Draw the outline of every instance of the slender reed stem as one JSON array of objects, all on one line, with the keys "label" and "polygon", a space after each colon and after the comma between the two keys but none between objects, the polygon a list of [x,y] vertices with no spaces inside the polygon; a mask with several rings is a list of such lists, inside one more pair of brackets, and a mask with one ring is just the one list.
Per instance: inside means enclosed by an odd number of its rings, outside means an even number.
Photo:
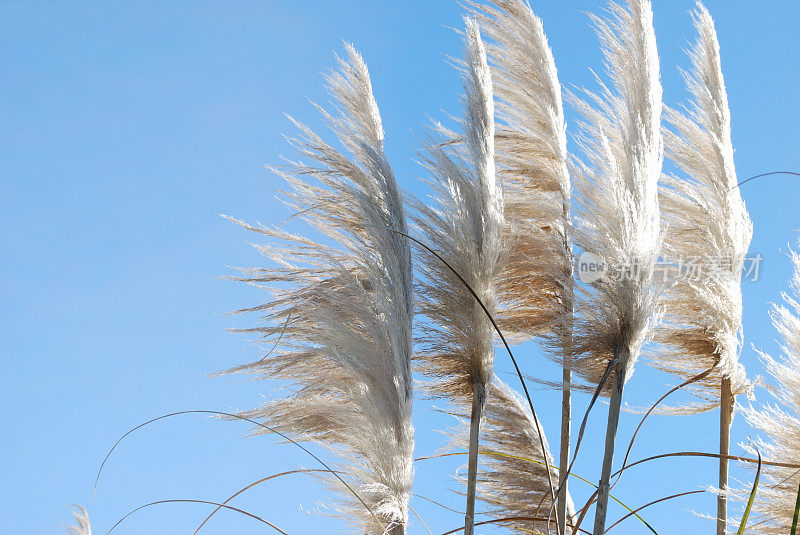
[{"label": "slender reed stem", "polygon": [[[566,230],[563,239],[564,250],[568,252],[570,260],[570,303],[565,330],[562,334],[562,349],[562,413],[560,447],[559,472],[560,476],[556,515],[560,533],[566,534],[567,520],[566,516],[568,491],[569,461],[571,437],[571,400],[572,362],[574,319],[574,263],[571,256],[571,244]],[[571,219],[569,204],[566,199],[562,204],[563,215],[566,227]]]},{"label": "slender reed stem", "polygon": [[562,395],[562,410],[560,452],[559,473],[559,489],[557,507],[557,522],[562,533],[566,533],[566,500],[568,492],[568,481],[571,429],[571,354],[565,352],[563,364]]},{"label": "slender reed stem", "polygon": [[729,462],[728,458],[730,446],[730,432],[732,421],[734,400],[731,389],[731,379],[724,377],[721,382],[720,430],[719,463],[719,486],[720,492],[717,502],[717,535],[726,535],[727,529],[727,494],[729,474]]},{"label": "slender reed stem", "polygon": [[617,361],[613,377],[605,445],[605,450],[600,481],[598,487],[598,498],[593,535],[602,535],[605,530],[605,524],[607,512],[608,498],[610,490],[610,481],[616,437],[618,427],[623,391],[629,358],[629,349],[621,346],[616,357]]},{"label": "slender reed stem", "polygon": [[474,525],[476,489],[477,479],[480,427],[485,400],[485,386],[481,381],[477,381],[473,389],[473,396],[470,427],[470,436],[468,466],[467,497],[465,520],[465,535],[473,535]]},{"label": "slender reed stem", "polygon": [[[571,474],[573,466],[577,459],[590,412],[608,380],[616,365],[616,359],[613,359],[607,364],[606,369],[597,386],[587,409],[584,414],[579,430],[576,442],[576,448],[573,454],[566,473],[567,478]],[[536,511],[540,509],[545,497],[541,497]],[[551,505],[550,512],[554,509],[555,505]],[[560,489],[555,491],[557,495]]]}]

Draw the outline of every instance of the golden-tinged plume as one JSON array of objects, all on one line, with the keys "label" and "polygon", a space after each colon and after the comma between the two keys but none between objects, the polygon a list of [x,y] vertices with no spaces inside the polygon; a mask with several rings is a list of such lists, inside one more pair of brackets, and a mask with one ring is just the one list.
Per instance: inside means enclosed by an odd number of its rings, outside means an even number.
[{"label": "golden-tinged plume", "polygon": [[[494,149],[494,107],[490,72],[477,23],[467,19],[465,58],[463,62],[464,104],[463,136],[456,142],[429,142],[425,148],[424,163],[433,176],[434,203],[417,202],[415,221],[425,243],[462,276],[492,315],[496,310],[495,279],[500,261],[503,224],[503,197],[495,172]],[[419,285],[419,310],[430,321],[421,328],[420,370],[436,379],[429,386],[433,394],[449,398],[461,407],[472,407],[467,502],[466,533],[472,535],[479,429],[486,391],[490,384],[493,371],[493,327],[488,316],[467,288],[440,259],[423,251],[421,255],[422,280]]]},{"label": "golden-tinged plume", "polygon": [[[665,221],[664,250],[677,267],[694,261],[705,271],[698,278],[681,276],[669,283],[664,295],[665,325],[656,337],[666,347],[654,360],[654,365],[687,380],[709,369],[713,370],[690,387],[704,402],[681,409],[685,411],[700,411],[720,406],[720,455],[728,455],[731,424],[735,406],[735,396],[748,391],[750,387],[743,367],[738,360],[741,344],[742,299],[741,290],[741,271],[752,236],[752,225],[737,185],[728,101],[721,67],[720,50],[713,20],[703,5],[699,2],[693,18],[699,37],[690,51],[692,69],[685,75],[692,100],[683,113],[672,109],[666,109],[666,118],[672,127],[665,130],[665,143],[668,156],[686,177],[664,176],[660,199]],[[718,535],[726,534],[727,498],[723,492],[718,499]],[[720,458],[719,488],[725,490],[728,485],[728,459]]]},{"label": "golden-tinged plume", "polygon": [[499,298],[498,320],[504,333],[517,338],[529,339],[536,335],[549,335],[559,361],[563,350],[563,337],[572,314],[572,261],[569,243],[570,178],[567,163],[567,141],[561,91],[554,60],[541,21],[523,0],[494,0],[489,4],[469,3],[489,42],[487,52],[492,68],[492,77],[499,121],[495,137],[498,174],[503,186],[506,244],[507,251],[497,282]]},{"label": "golden-tinged plume", "polygon": [[[570,233],[571,186],[568,165],[567,141],[561,89],[553,55],[540,20],[524,0],[492,0],[487,3],[467,2],[489,40],[487,51],[491,65],[499,118],[495,139],[498,171],[503,187],[506,225],[504,259],[497,279],[498,301],[497,319],[505,334],[519,340],[540,336],[550,356],[562,365],[562,421],[559,469],[565,475],[569,461],[571,422],[571,372],[573,313],[573,264]],[[562,479],[559,484],[561,490],[557,518],[563,532],[566,515],[567,481]]]},{"label": "golden-tinged plume", "polygon": [[602,84],[599,94],[588,93],[591,104],[575,99],[576,105],[585,118],[579,143],[584,160],[575,162],[573,173],[578,191],[575,242],[584,252],[581,261],[594,259],[608,268],[604,276],[586,282],[577,293],[574,372],[591,384],[597,384],[609,366],[613,366],[613,373],[607,393],[611,395],[604,462],[600,481],[594,534],[602,534],[604,530],[611,466],[624,384],[632,373],[642,347],[649,337],[658,302],[652,264],[660,250],[660,223],[658,197],[658,182],[662,171],[663,149],[661,130],[662,94],[651,4],[649,0],[629,0],[625,5],[610,3],[606,19],[592,16],[602,47],[610,85]]},{"label": "golden-tinged plume", "polygon": [[[791,295],[783,294],[785,305],[773,305],[772,321],[781,338],[782,357],[776,358],[761,354],[763,363],[776,383],[773,391],[778,404],[768,404],[759,410],[751,408],[745,412],[748,422],[767,437],[758,442],[758,449],[765,458],[778,462],[797,463],[800,458],[800,252],[799,248],[790,255],[794,270],[791,286]],[[790,533],[800,482],[800,470],[765,465],[762,470],[766,481],[760,485],[754,509],[765,521],[758,524],[758,533],[781,535]]]},{"label": "golden-tinged plume", "polygon": [[319,109],[349,156],[338,151],[306,127],[296,122],[302,137],[292,142],[306,163],[297,162],[276,170],[293,189],[286,194],[287,204],[327,240],[324,244],[279,230],[241,224],[270,238],[271,245],[257,246],[277,267],[246,269],[240,280],[271,290],[272,300],[246,311],[262,312],[264,326],[244,330],[260,334],[275,349],[259,361],[230,370],[290,381],[294,387],[290,395],[243,414],[250,418],[260,418],[294,438],[316,441],[330,449],[342,459],[339,467],[357,497],[337,480],[327,477],[330,485],[343,493],[341,515],[355,523],[362,534],[405,534],[411,485],[414,436],[412,424],[411,329],[413,313],[413,275],[402,196],[383,150],[384,134],[366,65],[354,48],[347,46],[347,59],[339,59],[339,69],[327,77],[329,90],[336,101],[338,116]]}]

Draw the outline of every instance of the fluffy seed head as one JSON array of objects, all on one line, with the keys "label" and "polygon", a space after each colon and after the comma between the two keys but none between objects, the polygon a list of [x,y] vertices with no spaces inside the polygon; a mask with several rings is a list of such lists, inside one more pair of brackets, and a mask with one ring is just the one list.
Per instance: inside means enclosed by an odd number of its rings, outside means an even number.
[{"label": "fluffy seed head", "polygon": [[700,36],[689,52],[693,67],[684,75],[693,98],[683,113],[673,109],[666,109],[666,118],[671,127],[665,130],[665,143],[668,155],[686,177],[664,175],[660,195],[665,222],[664,247],[666,254],[678,261],[699,263],[705,270],[699,281],[678,279],[664,294],[666,324],[657,337],[666,347],[654,361],[656,366],[687,379],[715,366],[714,372],[693,386],[694,391],[706,403],[690,405],[682,410],[705,410],[718,406],[721,377],[730,377],[734,394],[744,393],[750,388],[743,367],[738,360],[741,343],[742,298],[740,285],[742,264],[752,237],[752,225],[737,185],[728,101],[721,68],[720,51],[713,20],[703,5],[698,3],[693,22]]},{"label": "fluffy seed head", "polygon": [[601,90],[596,94],[586,92],[591,104],[573,97],[574,103],[585,119],[578,142],[584,161],[574,160],[573,173],[578,191],[576,243],[580,249],[598,256],[612,267],[606,277],[585,286],[580,291],[576,308],[581,311],[576,326],[576,352],[575,371],[590,383],[596,384],[609,362],[621,348],[630,355],[627,370],[631,374],[638,355],[651,330],[657,302],[653,276],[652,261],[660,250],[660,223],[657,185],[662,170],[663,152],[661,132],[662,93],[651,5],[649,0],[630,0],[624,5],[613,3],[609,5],[607,19],[592,16],[602,46],[610,86],[600,82]]},{"label": "fluffy seed head", "polygon": [[92,535],[92,531],[88,514],[86,510],[81,506],[76,505],[72,512],[75,518],[76,524],[75,526],[70,526],[66,529],[69,535]]},{"label": "fluffy seed head", "polygon": [[[767,404],[761,409],[748,408],[745,412],[748,422],[766,437],[756,443],[763,457],[772,461],[797,463],[800,458],[800,254],[796,251],[791,253],[794,272],[791,284],[791,295],[784,294],[785,305],[773,305],[772,321],[781,338],[782,357],[774,358],[762,353],[762,361],[774,380],[775,386],[773,392],[778,404]],[[800,472],[796,469],[765,466],[763,470],[766,481],[760,485],[754,509],[765,521],[758,526],[759,533],[781,535],[790,532],[800,478]]]},{"label": "fluffy seed head", "polygon": [[561,90],[553,57],[541,21],[523,0],[493,0],[489,3],[467,2],[489,40],[487,48],[498,105],[498,124],[496,136],[498,174],[503,185],[505,226],[504,231],[504,259],[497,279],[498,297],[498,320],[505,334],[516,339],[528,339],[536,335],[544,335],[546,343],[554,349],[553,355],[558,358],[563,353],[572,313],[572,262],[569,239],[570,181],[567,159],[567,142]]},{"label": "fluffy seed head", "polygon": [[251,418],[264,418],[269,424],[297,438],[317,441],[335,452],[342,460],[339,468],[371,510],[367,511],[336,479],[326,476],[329,484],[345,495],[340,514],[358,525],[362,533],[404,533],[408,520],[408,502],[412,479],[413,429],[411,420],[412,380],[410,371],[413,276],[402,197],[383,150],[383,132],[366,65],[354,48],[347,46],[348,58],[339,60],[339,69],[328,77],[329,90],[337,103],[337,115],[320,110],[349,156],[332,147],[306,127],[296,122],[302,136],[292,142],[306,163],[296,162],[275,170],[292,188],[285,195],[287,204],[327,239],[324,244],[276,229],[243,225],[271,239],[269,245],[258,247],[276,267],[246,269],[240,280],[271,290],[272,299],[248,310],[264,313],[263,325],[246,331],[260,334],[267,345],[276,345],[276,350],[258,361],[231,370],[286,380],[293,386],[289,395],[244,414]]},{"label": "fluffy seed head", "polygon": [[[423,163],[433,175],[434,198],[432,203],[416,202],[415,222],[425,243],[463,277],[492,314],[496,309],[495,277],[498,271],[502,246],[503,210],[502,191],[496,179],[494,157],[494,111],[491,76],[477,24],[467,19],[463,104],[465,112],[461,140],[429,141],[423,154]],[[419,309],[431,322],[420,326],[422,347],[418,355],[422,372],[438,379],[429,386],[434,394],[460,401],[471,399],[474,384],[489,385],[493,367],[493,328],[486,314],[463,283],[437,258],[424,251],[420,256],[423,276],[419,285]]]}]

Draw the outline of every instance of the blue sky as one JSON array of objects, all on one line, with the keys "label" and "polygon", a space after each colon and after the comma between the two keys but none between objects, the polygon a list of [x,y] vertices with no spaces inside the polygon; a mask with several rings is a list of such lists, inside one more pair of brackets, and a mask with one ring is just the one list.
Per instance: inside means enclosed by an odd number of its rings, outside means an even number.
[{"label": "blue sky", "polygon": [[[245,439],[246,426],[191,415],[160,422],[128,439],[109,461],[93,503],[90,496],[96,471],[107,449],[127,429],[158,414],[184,409],[246,409],[270,395],[276,385],[233,377],[212,379],[209,374],[255,358],[260,353],[252,342],[224,330],[251,322],[225,313],[264,298],[255,290],[220,279],[234,266],[263,263],[248,243],[253,237],[220,218],[218,213],[275,224],[288,215],[272,194],[279,181],[262,168],[290,153],[281,133],[292,133],[284,112],[319,128],[320,120],[306,99],[325,102],[321,76],[346,40],[356,43],[368,62],[387,133],[387,150],[402,186],[419,195],[424,171],[413,162],[416,135],[430,116],[443,119],[458,112],[459,79],[444,57],[460,54],[460,7],[451,0],[363,1],[115,2],[4,1],[0,3],[0,251],[0,533],[58,533],[70,520],[69,503],[87,505],[99,533],[104,533],[126,512],[149,501],[170,498],[219,499],[262,476],[314,463],[296,449],[267,438]],[[707,4],[717,22],[732,110],[737,169],[741,178],[771,170],[799,170],[800,108],[797,104],[800,5],[793,1],[710,0]],[[800,185],[796,177],[776,176],[747,184],[742,190],[756,228],[751,250],[765,257],[760,281],[745,285],[745,347],[741,358],[752,375],[763,373],[752,346],[772,352],[777,348],[768,317],[768,302],[778,300],[790,273],[785,247],[797,238]],[[563,84],[594,87],[589,68],[600,69],[599,51],[583,11],[598,11],[601,1],[533,1],[534,10],[543,17]],[[313,513],[326,492],[306,476],[288,476],[253,489],[235,503],[294,533],[346,532],[343,523]],[[713,460],[663,460],[632,470],[614,491],[628,505],[639,506],[661,496],[712,485],[717,471]],[[715,451],[717,413],[690,417],[654,417],[644,430],[632,457],[677,450]],[[675,104],[687,98],[675,65],[687,65],[682,49],[693,36],[685,0],[654,0],[666,103]],[[715,509],[711,494],[655,506],[644,516],[663,533],[711,532],[712,523],[693,515]],[[135,514],[115,531],[122,533],[184,533],[207,511],[199,505],[164,505]],[[436,461],[417,465],[417,493],[461,508],[451,474],[458,461]],[[641,365],[625,392],[630,406],[642,406],[665,391],[671,380]],[[600,406],[591,419],[577,473],[596,481],[606,409]],[[448,424],[421,399],[416,416],[419,456],[436,451],[443,438],[434,431]],[[411,503],[436,534],[462,525],[461,517],[417,498]],[[221,514],[203,530],[207,533],[264,533],[266,527],[234,513]],[[533,398],[548,433],[556,437],[560,394],[538,390]],[[556,372],[530,345],[516,350],[527,372],[552,377]],[[626,413],[619,433],[626,443],[639,417]],[[752,435],[741,417],[735,418],[734,439],[742,442]],[[614,530],[620,534],[644,533],[641,525],[629,520]],[[577,503],[588,497],[588,486],[573,484]],[[497,368],[503,375],[511,364],[498,352]],[[577,394],[575,411],[582,414],[588,400]],[[747,482],[752,474],[736,466],[733,475]],[[425,533],[418,522],[410,532]]]}]

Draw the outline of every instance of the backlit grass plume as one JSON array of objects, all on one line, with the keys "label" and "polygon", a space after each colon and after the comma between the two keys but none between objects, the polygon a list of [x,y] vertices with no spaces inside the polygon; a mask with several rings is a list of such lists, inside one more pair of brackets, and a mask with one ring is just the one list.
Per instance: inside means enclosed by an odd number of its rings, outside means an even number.
[{"label": "backlit grass plume", "polygon": [[[489,41],[487,51],[492,69],[499,121],[495,138],[497,154],[498,173],[503,185],[506,226],[506,260],[502,265],[497,282],[499,296],[498,319],[505,333],[522,340],[541,334],[550,354],[563,366],[562,428],[559,465],[562,475],[566,474],[570,451],[571,375],[573,296],[572,256],[569,233],[571,189],[567,158],[567,141],[561,89],[553,56],[541,21],[524,0],[493,0],[488,3],[468,2]],[[557,517],[562,529],[565,521],[567,486],[563,479]]]},{"label": "backlit grass plume", "polygon": [[[543,464],[544,457],[551,466],[551,472],[558,476],[546,438],[538,434],[542,423],[535,421],[526,401],[495,376],[486,402],[481,433],[481,450],[495,454],[482,454],[479,476],[479,498],[490,506],[489,513],[496,518],[515,518],[502,524],[516,533],[526,534],[546,531],[547,520],[552,504],[547,468]],[[575,514],[571,497],[565,493],[565,507],[568,524]],[[542,518],[538,521],[526,520],[522,518]],[[571,533],[568,525],[564,533]],[[549,532],[556,533],[552,525]],[[545,446],[544,456],[542,450],[542,442]]]},{"label": "backlit grass plume", "polygon": [[[463,64],[464,104],[463,137],[460,143],[428,142],[424,156],[424,164],[434,176],[433,185],[435,198],[433,203],[416,203],[416,223],[427,246],[438,253],[451,267],[461,275],[492,314],[497,309],[495,281],[500,260],[503,223],[503,197],[495,172],[494,149],[494,109],[491,78],[484,47],[477,24],[468,19],[465,35],[466,52]],[[470,454],[468,464],[466,535],[472,535],[480,421],[486,395],[493,373],[493,327],[486,313],[466,287],[440,259],[423,251],[421,256],[423,277],[419,286],[420,311],[431,321],[421,327],[421,349],[418,354],[421,371],[437,379],[429,384],[433,394],[451,399],[460,406],[471,406]]]},{"label": "backlit grass plume", "polygon": [[[764,354],[760,355],[765,367],[773,378],[777,387],[773,392],[778,401],[777,405],[767,405],[760,410],[750,409],[745,413],[749,423],[766,436],[766,441],[759,441],[758,448],[764,457],[775,461],[797,463],[800,458],[800,254],[796,251],[791,253],[794,271],[791,283],[791,295],[784,294],[785,305],[773,305],[772,321],[782,340],[782,358],[774,358]],[[770,534],[790,534],[800,482],[800,473],[797,469],[768,466],[763,466],[766,482],[760,486],[754,509],[765,521],[758,524],[757,533]]]},{"label": "backlit grass plume", "polygon": [[[686,74],[687,84],[693,98],[684,113],[667,108],[665,115],[672,128],[665,130],[665,144],[668,156],[687,178],[664,175],[660,202],[666,223],[664,238],[665,252],[680,266],[689,262],[698,263],[703,271],[698,278],[678,276],[664,295],[666,325],[659,331],[658,339],[666,345],[666,351],[655,359],[655,366],[689,379],[712,367],[712,372],[693,385],[694,391],[707,403],[689,408],[703,411],[720,405],[720,455],[728,455],[730,431],[736,395],[747,391],[749,386],[743,366],[738,361],[741,344],[742,299],[741,290],[741,267],[752,237],[752,226],[737,185],[728,101],[722,73],[719,47],[713,20],[703,5],[698,3],[693,22],[700,35],[690,52],[693,68]],[[718,535],[724,535],[727,515],[727,497],[721,493],[718,505]],[[728,484],[728,460],[720,459],[719,488],[725,490]]]},{"label": "backlit grass plume", "polygon": [[88,513],[83,507],[76,505],[74,510],[72,512],[75,518],[76,525],[67,527],[67,531],[69,535],[92,535],[92,531]]},{"label": "backlit grass plume", "polygon": [[648,337],[657,301],[654,284],[652,262],[660,248],[659,212],[657,184],[661,174],[663,155],[661,131],[662,92],[659,75],[659,62],[649,0],[629,0],[626,5],[609,4],[607,20],[592,16],[603,50],[610,86],[602,84],[600,94],[589,94],[593,106],[576,99],[576,104],[586,120],[580,145],[585,161],[576,163],[574,172],[578,191],[578,224],[575,235],[578,247],[608,263],[609,269],[605,276],[584,287],[578,295],[575,346],[578,354],[574,362],[574,371],[591,383],[597,384],[607,368],[613,365],[613,371],[605,454],[600,482],[594,534],[602,534],[604,530],[611,468],[624,384],[632,372],[642,346]]},{"label": "backlit grass plume", "polygon": [[341,456],[341,468],[358,496],[358,500],[335,479],[329,478],[330,484],[344,493],[343,516],[358,525],[363,534],[405,534],[412,477],[413,430],[411,421],[412,379],[410,373],[413,275],[402,196],[383,150],[384,134],[366,66],[360,55],[349,45],[347,60],[339,60],[339,70],[327,76],[328,87],[338,106],[339,117],[320,110],[350,157],[332,147],[306,127],[296,122],[302,136],[293,142],[301,158],[313,163],[293,163],[276,170],[293,189],[286,194],[288,205],[328,240],[323,244],[279,230],[241,224],[270,238],[273,244],[257,247],[278,266],[244,270],[243,281],[272,290],[272,301],[248,310],[264,313],[263,326],[245,330],[262,335],[266,341],[277,336],[277,350],[258,361],[232,370],[287,380],[295,386],[291,394],[244,414],[251,418],[264,418],[269,424],[297,438],[317,441]]}]

